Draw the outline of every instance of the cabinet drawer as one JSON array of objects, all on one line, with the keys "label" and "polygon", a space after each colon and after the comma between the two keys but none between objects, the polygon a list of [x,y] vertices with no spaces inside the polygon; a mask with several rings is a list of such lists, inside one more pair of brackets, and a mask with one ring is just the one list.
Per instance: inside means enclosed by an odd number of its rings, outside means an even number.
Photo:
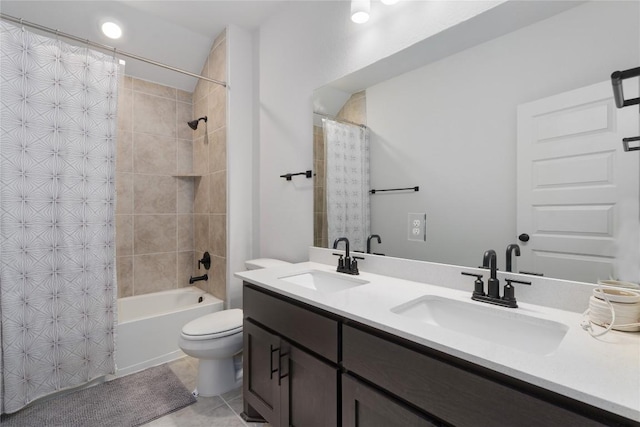
[{"label": "cabinet drawer", "polygon": [[253,320],[275,331],[280,335],[317,354],[333,362],[338,363],[338,321],[329,318],[310,310],[272,296],[245,285],[243,292],[244,316]]},{"label": "cabinet drawer", "polygon": [[599,426],[603,425],[593,420],[484,377],[368,333],[345,325],[343,329],[343,366],[349,371],[373,383],[404,400],[449,423],[460,427],[481,425],[494,426]]}]

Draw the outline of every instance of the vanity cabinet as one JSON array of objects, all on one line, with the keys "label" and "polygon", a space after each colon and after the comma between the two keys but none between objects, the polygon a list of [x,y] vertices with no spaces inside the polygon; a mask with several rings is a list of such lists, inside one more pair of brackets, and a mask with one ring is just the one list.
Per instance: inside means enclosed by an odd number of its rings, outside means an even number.
[{"label": "vanity cabinet", "polygon": [[347,374],[342,376],[342,427],[433,427],[442,425],[416,411],[411,410],[396,400],[370,387]]},{"label": "vanity cabinet", "polygon": [[[243,388],[245,417],[251,420],[263,418],[273,426],[334,427],[338,425],[338,367],[319,355],[324,354],[337,359],[337,340],[338,326],[337,322],[250,288],[245,288],[244,296],[245,318],[243,323],[244,343],[244,377]],[[300,347],[300,341],[310,346],[307,350]],[[325,340],[331,340],[331,345],[325,345]]]},{"label": "vanity cabinet", "polygon": [[555,426],[638,426],[636,422],[467,361],[260,288],[245,282],[244,291],[244,416],[249,420],[264,418],[273,426],[375,427],[486,426],[498,427]]}]

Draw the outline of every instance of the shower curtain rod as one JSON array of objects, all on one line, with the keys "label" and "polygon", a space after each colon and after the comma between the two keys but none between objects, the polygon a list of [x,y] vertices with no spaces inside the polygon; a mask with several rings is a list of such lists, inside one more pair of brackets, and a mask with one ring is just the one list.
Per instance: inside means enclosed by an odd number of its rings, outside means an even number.
[{"label": "shower curtain rod", "polygon": [[0,18],[9,21],[32,28],[69,39],[97,48],[113,52],[114,56],[117,54],[126,57],[144,62],[156,66],[204,80],[226,87],[228,83],[213,79],[162,63],[117,49],[114,47],[84,39],[67,33],[31,22],[2,13],[0,13]]},{"label": "shower curtain rod", "polygon": [[367,128],[367,126],[363,124],[356,123],[348,120],[343,119],[333,116],[324,113],[316,112],[314,110],[313,114],[319,115],[330,119],[336,121],[350,124],[362,127],[363,128]]}]

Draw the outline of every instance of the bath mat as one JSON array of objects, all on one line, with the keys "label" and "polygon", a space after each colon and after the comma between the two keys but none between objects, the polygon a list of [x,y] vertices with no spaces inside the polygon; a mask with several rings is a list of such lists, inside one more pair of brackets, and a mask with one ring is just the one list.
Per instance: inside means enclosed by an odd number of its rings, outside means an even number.
[{"label": "bath mat", "polygon": [[1,421],[3,427],[33,426],[52,427],[130,427],[142,425],[169,413],[176,411],[196,402],[196,398],[186,389],[170,368],[165,365],[160,365],[149,369],[66,395],[36,403],[13,414],[2,416]]}]

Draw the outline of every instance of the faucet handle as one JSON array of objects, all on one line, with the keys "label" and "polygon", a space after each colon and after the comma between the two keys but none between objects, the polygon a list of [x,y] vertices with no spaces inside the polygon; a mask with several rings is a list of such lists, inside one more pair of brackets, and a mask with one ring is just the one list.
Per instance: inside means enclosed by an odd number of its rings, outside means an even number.
[{"label": "faucet handle", "polygon": [[356,275],[360,275],[359,274],[357,259],[362,260],[366,259],[364,257],[354,256],[353,255],[351,265],[349,266],[348,267],[350,271],[350,274]]},{"label": "faucet handle", "polygon": [[474,287],[473,296],[483,296],[485,295],[484,290],[484,284],[483,279],[482,281],[483,275],[481,274],[477,274],[465,272],[461,272],[462,275],[476,277],[476,279],[474,283]]},{"label": "faucet handle", "polygon": [[523,281],[509,278],[505,278],[506,283],[504,287],[502,300],[506,301],[509,305],[508,306],[512,308],[517,308],[517,302],[515,296],[515,292],[514,288],[511,283],[516,283],[528,285],[531,285],[531,282]]},{"label": "faucet handle", "polygon": [[334,253],[331,255],[337,256],[339,257],[337,271],[339,272],[343,272],[345,267],[344,263],[343,254],[338,253]]}]

